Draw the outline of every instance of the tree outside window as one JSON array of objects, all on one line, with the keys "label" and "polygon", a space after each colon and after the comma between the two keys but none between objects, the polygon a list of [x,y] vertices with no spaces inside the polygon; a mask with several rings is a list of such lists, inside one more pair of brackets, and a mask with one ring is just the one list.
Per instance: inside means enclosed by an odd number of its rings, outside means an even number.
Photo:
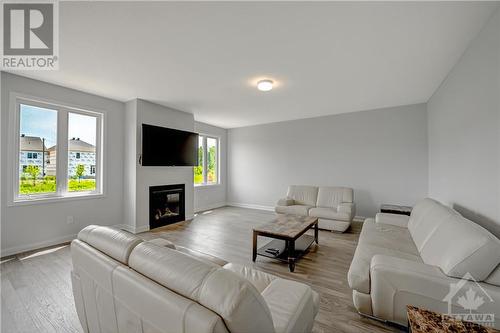
[{"label": "tree outside window", "polygon": [[208,148],[207,155],[207,183],[213,184],[218,182],[217,179],[217,144],[218,140],[214,138],[207,138],[207,150]]},{"label": "tree outside window", "polygon": [[203,136],[199,136],[198,149],[198,162],[197,166],[194,167],[194,184],[200,185],[204,183],[204,171],[203,173],[204,166],[203,168],[204,162],[204,151],[203,146],[204,138]]},{"label": "tree outside window", "polygon": [[202,185],[217,184],[219,181],[218,174],[218,170],[219,150],[218,152],[219,139],[217,138],[200,135],[199,137],[198,152],[198,165],[194,167],[194,185]]}]

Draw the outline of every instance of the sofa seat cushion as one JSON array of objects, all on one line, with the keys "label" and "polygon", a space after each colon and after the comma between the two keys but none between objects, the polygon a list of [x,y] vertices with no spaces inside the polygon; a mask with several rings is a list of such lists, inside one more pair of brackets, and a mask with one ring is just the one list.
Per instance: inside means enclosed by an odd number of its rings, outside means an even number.
[{"label": "sofa seat cushion", "polygon": [[301,332],[310,332],[316,315],[319,308],[319,296],[310,287],[302,283],[279,278],[272,281],[266,289],[261,294],[268,305],[272,316],[274,326],[276,333]]},{"label": "sofa seat cushion", "polygon": [[359,238],[359,242],[354,255],[348,274],[348,280],[349,286],[353,289],[366,294],[370,294],[370,268],[371,260],[376,254],[381,254],[418,262],[423,262],[415,246],[407,229],[391,225],[378,224],[372,219],[366,219]]},{"label": "sofa seat cushion", "polygon": [[314,206],[300,205],[292,205],[290,206],[276,206],[275,209],[276,213],[283,214],[288,214],[304,216],[308,216],[308,211]]},{"label": "sofa seat cushion", "polygon": [[411,235],[406,227],[401,227],[394,225],[380,223],[376,223],[372,217],[364,221],[362,230],[359,239],[359,243],[364,243],[396,250],[420,257],[418,250],[412,239]]},{"label": "sofa seat cushion", "polygon": [[231,271],[235,273],[249,281],[258,291],[262,293],[262,292],[273,280],[277,279],[277,277],[255,269],[239,264],[229,263],[224,266],[223,268]]},{"label": "sofa seat cushion", "polygon": [[349,213],[345,212],[338,212],[336,208],[323,208],[318,207],[314,208],[309,209],[309,216],[320,218],[345,221],[350,221],[350,217]]},{"label": "sofa seat cushion", "polygon": [[329,230],[337,232],[344,232],[348,229],[352,222],[348,221],[342,221],[338,220],[326,219],[319,218],[318,221],[318,228],[320,229]]}]

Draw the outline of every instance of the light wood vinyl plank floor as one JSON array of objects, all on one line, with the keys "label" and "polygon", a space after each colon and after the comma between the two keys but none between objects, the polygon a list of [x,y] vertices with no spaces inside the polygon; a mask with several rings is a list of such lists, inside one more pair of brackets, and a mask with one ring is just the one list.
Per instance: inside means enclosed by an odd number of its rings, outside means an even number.
[{"label": "light wood vinyl plank floor", "polygon": [[[224,207],[198,214],[194,220],[179,223],[140,234],[144,239],[165,238],[177,244],[215,256],[227,261],[248,265],[260,270],[286,278],[306,283],[320,294],[320,309],[312,332],[399,332],[399,329],[359,315],[352,304],[352,293],[347,283],[347,272],[355,250],[362,224],[356,222],[346,233],[342,234],[319,230],[319,246],[313,245],[309,252],[297,263],[294,273],[290,273],[286,264],[259,256],[254,264],[251,259],[252,249],[252,228],[273,218],[274,214],[270,212],[232,207]],[[70,251],[68,244],[37,251],[33,251],[3,259],[0,266],[1,286],[1,332],[82,332],[76,313],[72,296],[70,275],[71,267]],[[259,236],[259,247],[269,240]]]}]

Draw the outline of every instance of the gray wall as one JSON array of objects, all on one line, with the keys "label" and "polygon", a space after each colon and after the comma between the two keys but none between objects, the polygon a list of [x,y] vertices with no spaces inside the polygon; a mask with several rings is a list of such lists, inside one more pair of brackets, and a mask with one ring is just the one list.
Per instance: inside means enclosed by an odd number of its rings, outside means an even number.
[{"label": "gray wall", "polygon": [[274,205],[277,200],[285,195],[288,184],[335,185],[353,187],[355,191],[355,199],[358,208],[357,215],[364,216],[372,216],[378,211],[380,203],[392,203],[413,205],[417,200],[426,196],[428,180],[427,117],[425,104],[414,105],[352,113],[233,129],[228,131],[228,203],[268,207]]},{"label": "gray wall", "polygon": [[452,206],[465,216],[479,223],[500,237],[500,27],[500,10],[497,11],[473,42],[428,103],[429,157],[429,195]]},{"label": "gray wall", "polygon": [[[124,104],[119,102],[55,85],[10,74],[5,72],[1,72],[1,168],[1,254],[6,255],[30,249],[59,243],[72,239],[78,231],[87,225],[91,224],[112,225],[121,223],[123,202],[123,188],[122,184],[123,174],[123,120]],[[106,113],[104,143],[106,175],[104,180],[106,191],[105,198],[69,200],[52,203],[31,203],[27,205],[7,206],[7,195],[11,195],[6,183],[7,171],[7,146],[9,115],[9,99],[10,91],[78,106],[101,110]],[[68,215],[74,216],[74,224],[66,224]]]}]

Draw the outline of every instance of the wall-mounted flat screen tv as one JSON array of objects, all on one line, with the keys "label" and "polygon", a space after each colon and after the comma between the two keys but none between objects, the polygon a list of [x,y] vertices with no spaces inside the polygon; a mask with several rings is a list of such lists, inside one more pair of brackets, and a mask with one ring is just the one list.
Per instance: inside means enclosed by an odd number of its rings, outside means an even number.
[{"label": "wall-mounted flat screen tv", "polygon": [[198,154],[197,150],[198,146],[198,134],[190,132],[145,124],[142,124],[142,153],[141,162],[142,166],[196,166],[198,162]]}]

